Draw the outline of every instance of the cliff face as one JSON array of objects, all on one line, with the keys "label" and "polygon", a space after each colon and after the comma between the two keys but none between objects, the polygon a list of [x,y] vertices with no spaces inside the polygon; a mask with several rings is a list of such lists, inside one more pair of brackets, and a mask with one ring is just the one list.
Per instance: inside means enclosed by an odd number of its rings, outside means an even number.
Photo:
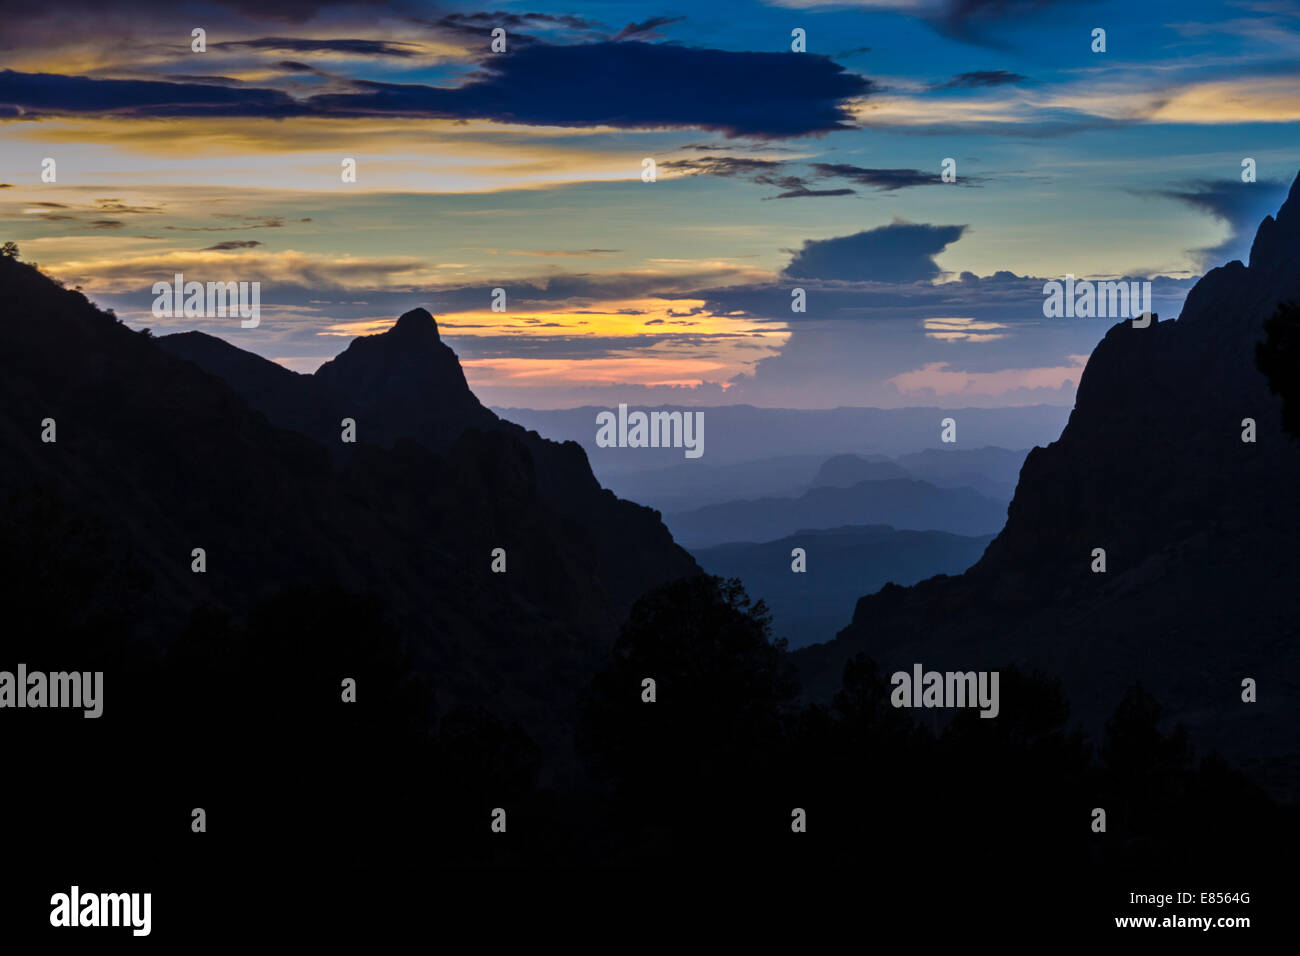
[{"label": "cliff face", "polygon": [[[1198,742],[1244,759],[1300,753],[1300,729],[1293,720],[1300,697],[1300,586],[1300,497],[1300,444],[1281,430],[1281,405],[1255,364],[1255,347],[1279,302],[1300,299],[1300,184],[1299,180],[1276,218],[1267,218],[1258,230],[1248,267],[1237,261],[1207,273],[1190,293],[1178,321],[1161,321],[1139,330],[1127,322],[1112,327],[1093,352],[1080,383],[1075,408],[1059,440],[1028,454],[1004,528],[977,564],[958,578],[937,578],[906,589],[891,587],[861,599],[851,624],[831,643],[801,652],[801,668],[813,694],[827,692],[852,654],[863,650],[889,666],[994,668],[1015,662],[1062,676],[1075,709],[1093,730],[1131,683],[1141,681],[1163,701],[1170,716],[1188,723]],[[1255,705],[1241,702],[1241,681],[1249,676],[1268,689]],[[1091,571],[1096,547],[1106,549],[1106,573]],[[1256,442],[1241,441],[1246,417],[1256,421]]]},{"label": "cliff face", "polygon": [[[1059,441],[1028,455],[1004,530],[981,563],[980,572],[1002,576],[1013,569],[1027,573],[1040,597],[1051,595],[1065,568],[1077,565],[1076,554],[1101,546],[1125,568],[1167,547],[1225,524],[1260,531],[1273,520],[1292,522],[1296,513],[1284,489],[1295,486],[1298,448],[1280,432],[1280,407],[1255,364],[1254,349],[1278,303],[1300,298],[1300,190],[1295,186],[1277,218],[1266,219],[1259,229],[1248,268],[1236,261],[1209,273],[1191,290],[1179,319],[1138,330],[1124,322],[1112,328],[1097,347],[1080,382],[1075,409]],[[1240,441],[1244,417],[1257,421],[1258,440],[1254,445]]]}]

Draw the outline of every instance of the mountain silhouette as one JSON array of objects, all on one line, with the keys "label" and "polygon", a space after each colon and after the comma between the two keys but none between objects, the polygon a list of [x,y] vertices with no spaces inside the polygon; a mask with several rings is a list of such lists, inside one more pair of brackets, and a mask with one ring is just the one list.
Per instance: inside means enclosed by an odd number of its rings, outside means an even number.
[{"label": "mountain silhouette", "polygon": [[772,497],[716,504],[668,516],[667,521],[676,538],[686,547],[697,548],[733,542],[773,540],[804,528],[830,528],[856,524],[881,524],[909,530],[935,530],[968,535],[993,534],[1001,525],[1005,516],[1005,507],[968,489],[945,489],[909,477],[860,482],[848,487],[814,487],[797,497]]},{"label": "mountain silhouette", "polygon": [[902,455],[893,460],[883,460],[852,454],[837,455],[823,462],[810,486],[849,486],[862,481],[896,478],[914,478],[945,488],[968,488],[996,501],[1009,502],[1013,494],[1017,477],[1026,453],[993,447],[971,449],[931,449]]},{"label": "mountain silhouette", "polygon": [[[960,573],[980,558],[992,536],[965,536],[935,531],[896,530],[887,526],[850,526],[827,529],[805,529],[775,541],[718,545],[692,552],[707,573],[742,580],[750,596],[763,599],[772,613],[774,633],[796,647],[831,639],[849,617],[861,593],[888,583],[910,584],[940,573]],[[807,559],[806,573],[791,573],[792,549],[803,548]]]},{"label": "mountain silhouette", "polygon": [[914,477],[945,487],[968,487],[1000,502],[1009,502],[1013,496],[1018,476],[1028,451],[986,446],[977,448],[934,448],[900,456],[896,462]]},{"label": "mountain silhouette", "polygon": [[[399,631],[420,673],[431,675],[439,707],[482,706],[563,751],[578,694],[637,593],[699,570],[651,510],[618,499],[597,485],[577,444],[556,446],[500,420],[477,403],[428,312],[409,312],[390,332],[356,341],[321,377],[297,375],[210,337],[178,336],[165,342],[130,329],[27,264],[0,257],[0,317],[7,345],[0,357],[0,521],[12,529],[4,561],[13,571],[6,593],[17,609],[65,579],[68,592],[44,605],[87,600],[64,565],[73,553],[67,541],[51,539],[55,528],[99,527],[109,555],[139,570],[139,589],[96,595],[95,600],[138,601],[130,626],[136,637],[163,653],[202,608],[241,621],[276,594],[309,588],[372,595]],[[45,657],[52,652],[36,630],[19,634],[14,645]],[[360,441],[339,451],[342,415],[357,419]],[[490,570],[495,548],[506,550],[507,573]],[[205,572],[194,572],[194,548],[204,550]],[[41,441],[45,421],[53,420],[55,442]],[[22,555],[49,553],[49,567]],[[46,618],[52,611],[38,601],[31,613]]]},{"label": "mountain silhouette", "polygon": [[708,505],[743,499],[798,494],[807,488],[809,479],[826,457],[819,454],[768,457],[739,463],[711,464],[708,456],[668,467],[631,472],[611,472],[601,476],[618,494],[655,508],[665,514],[688,511]]},{"label": "mountain silhouette", "polygon": [[351,411],[349,415],[375,434],[365,439],[387,447],[402,438],[414,438],[434,451],[441,451],[469,428],[486,428],[500,423],[498,418],[481,405],[468,386],[455,353],[440,338],[434,317],[423,308],[406,312],[385,333],[355,338],[339,356],[323,364],[312,377]]},{"label": "mountain silhouette", "polygon": [[[1231,756],[1276,788],[1295,793],[1300,736],[1294,717],[1300,698],[1300,551],[1300,503],[1294,488],[1300,473],[1300,445],[1282,429],[1281,404],[1255,363],[1255,348],[1279,303],[1300,298],[1300,178],[1280,211],[1259,226],[1248,265],[1235,261],[1207,273],[1191,291],[1179,318],[1136,329],[1127,321],[1111,328],[1093,352],[1078,388],[1076,405],[1059,440],[1028,453],[1004,527],[979,562],[959,577],[931,579],[909,588],[889,586],[860,600],[851,623],[834,641],[796,654],[806,689],[815,697],[831,693],[851,655],[866,650],[888,671],[920,661],[939,669],[995,669],[1015,662],[1061,676],[1077,714],[1094,730],[1136,680],[1164,702],[1167,719],[1185,722],[1196,744]],[[1258,703],[1242,702],[1242,681],[1258,682]],[[1094,549],[1105,549],[1106,571],[1094,574]],[[1254,420],[1255,442],[1243,441],[1247,418]]]},{"label": "mountain silhouette", "polygon": [[677,547],[655,513],[604,490],[592,474],[584,450],[575,442],[556,443],[498,417],[480,403],[468,386],[454,351],[442,342],[433,315],[421,308],[406,312],[386,332],[355,338],[341,354],[321,366],[314,375],[298,374],[207,334],[192,332],[164,336],[158,340],[163,349],[223,379],[275,425],[304,433],[344,457],[351,446],[339,442],[341,420],[349,417],[356,422],[358,441],[390,449],[403,440],[414,440],[435,453],[445,453],[470,429],[504,434],[527,451],[540,498],[592,548],[604,569],[605,585],[622,612],[647,588],[698,570],[691,559]]},{"label": "mountain silhouette", "polygon": [[854,454],[844,454],[830,457],[820,465],[810,484],[814,487],[832,486],[837,487],[848,487],[864,481],[875,481],[913,477],[902,467],[890,460],[870,460]]}]

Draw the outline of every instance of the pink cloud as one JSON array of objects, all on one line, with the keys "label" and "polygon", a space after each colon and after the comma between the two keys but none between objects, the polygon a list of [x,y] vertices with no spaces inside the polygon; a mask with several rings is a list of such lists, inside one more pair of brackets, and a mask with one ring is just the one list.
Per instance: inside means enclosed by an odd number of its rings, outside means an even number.
[{"label": "pink cloud", "polygon": [[1069,355],[1070,365],[977,372],[952,370],[948,362],[928,363],[921,368],[899,374],[887,380],[902,394],[912,396],[923,394],[938,396],[998,396],[1019,390],[1036,389],[1060,390],[1067,386],[1076,388],[1089,355]]}]

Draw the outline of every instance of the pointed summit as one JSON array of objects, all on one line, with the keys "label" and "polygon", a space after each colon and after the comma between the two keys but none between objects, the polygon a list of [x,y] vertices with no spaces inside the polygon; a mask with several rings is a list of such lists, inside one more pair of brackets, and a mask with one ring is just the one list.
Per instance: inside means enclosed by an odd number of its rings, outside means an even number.
[{"label": "pointed summit", "polygon": [[481,405],[468,386],[455,352],[441,341],[434,318],[426,309],[418,308],[404,313],[391,328],[382,333],[358,337],[336,358],[323,364],[313,376],[339,399],[352,417],[368,420],[368,440],[386,446],[403,437],[416,439],[435,451],[443,451],[467,428],[493,428],[499,421],[495,415]]},{"label": "pointed summit", "polygon": [[1300,175],[1294,180],[1287,199],[1277,213],[1276,217],[1268,216],[1260,224],[1250,252],[1249,263],[1251,269],[1268,269],[1288,265],[1300,258],[1297,248],[1300,244]]},{"label": "pointed summit", "polygon": [[403,314],[389,330],[387,334],[402,338],[415,337],[430,338],[434,341],[440,341],[436,321],[430,312],[423,308],[415,308]]}]

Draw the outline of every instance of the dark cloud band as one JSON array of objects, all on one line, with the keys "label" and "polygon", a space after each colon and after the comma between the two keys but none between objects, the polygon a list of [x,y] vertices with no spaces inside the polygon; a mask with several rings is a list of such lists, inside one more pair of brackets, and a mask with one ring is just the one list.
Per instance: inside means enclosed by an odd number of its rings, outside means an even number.
[{"label": "dark cloud band", "polygon": [[0,71],[0,112],[9,106],[15,115],[260,116],[277,117],[304,116],[478,119],[533,125],[577,126],[604,125],[635,129],[702,128],[733,136],[772,138],[818,134],[852,126],[847,103],[872,91],[872,81],[849,72],[826,57],[809,54],[725,51],[629,41],[562,46],[535,44],[494,59],[462,86],[454,88],[357,81],[352,91],[296,99],[279,90],[150,81],[102,79]]}]

